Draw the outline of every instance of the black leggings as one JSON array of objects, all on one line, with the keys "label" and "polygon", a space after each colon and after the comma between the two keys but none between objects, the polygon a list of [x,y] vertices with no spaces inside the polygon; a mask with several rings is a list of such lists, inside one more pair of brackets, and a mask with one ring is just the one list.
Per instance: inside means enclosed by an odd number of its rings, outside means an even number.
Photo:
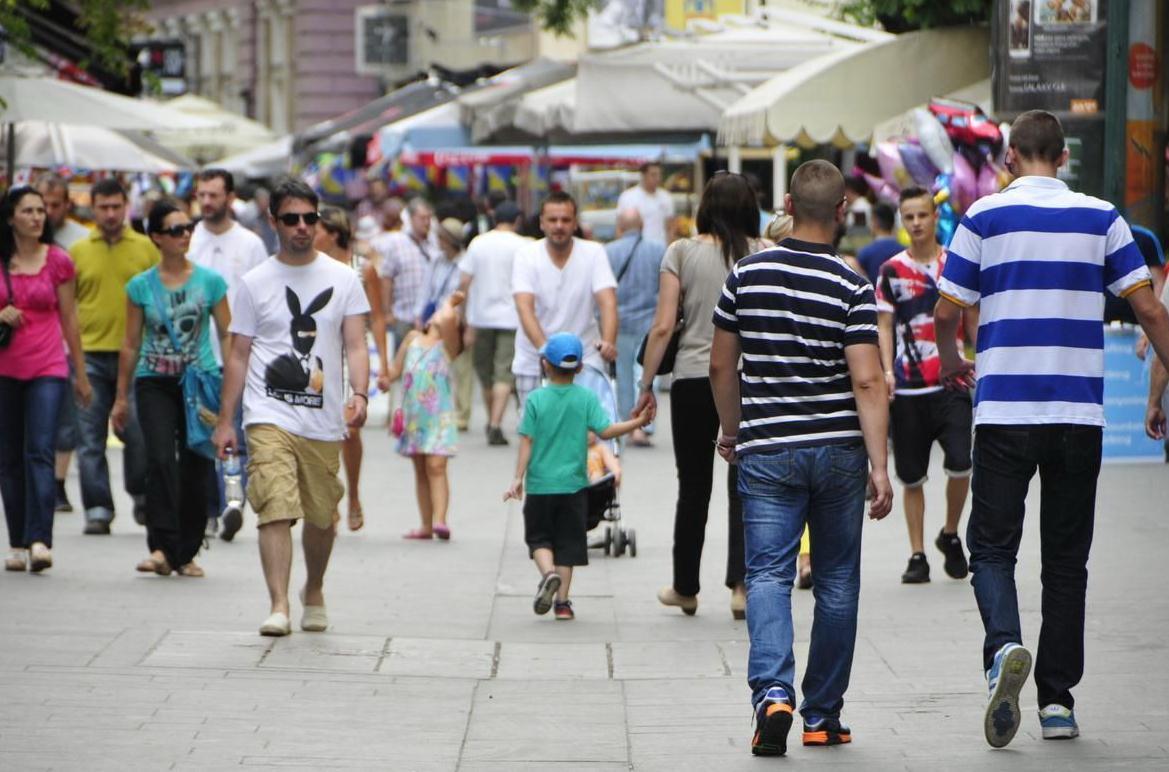
[{"label": "black leggings", "polygon": [[[675,515],[673,558],[674,572],[673,588],[681,595],[694,596],[700,591],[700,565],[713,482],[714,444],[720,426],[709,378],[688,378],[674,381],[671,387],[671,423],[675,460],[678,476],[678,496]],[[731,465],[728,476],[728,549],[725,585],[730,588],[744,581],[745,571],[742,507],[737,490],[737,468]]]},{"label": "black leggings", "polygon": [[198,553],[203,540],[207,517],[207,483],[213,464],[208,458],[188,449],[186,442],[185,410],[182,390],[177,378],[141,377],[135,380],[138,415],[142,428],[147,456],[146,495],[146,524],[148,549],[162,551],[171,566],[176,569],[190,562]]}]

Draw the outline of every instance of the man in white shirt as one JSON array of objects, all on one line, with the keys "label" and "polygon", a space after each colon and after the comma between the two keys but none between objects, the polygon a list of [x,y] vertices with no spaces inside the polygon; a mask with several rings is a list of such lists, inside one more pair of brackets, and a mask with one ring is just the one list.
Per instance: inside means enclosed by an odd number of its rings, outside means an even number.
[{"label": "man in white shirt", "polygon": [[514,389],[515,381],[511,371],[518,319],[511,289],[513,266],[516,253],[532,241],[517,233],[523,214],[514,202],[504,201],[494,208],[495,228],[473,239],[460,263],[461,280],[460,288],[468,297],[466,308],[467,320],[473,332],[472,357],[474,369],[480,380],[488,414],[487,437],[489,445],[508,445],[500,427],[508,399]]},{"label": "man in white shirt", "polygon": [[[297,179],[285,178],[272,190],[271,213],[281,246],[279,252],[243,277],[237,292],[231,323],[232,341],[225,368],[222,405],[213,438],[220,457],[240,444],[234,425],[237,408],[243,396],[244,421],[253,467],[249,498],[258,515],[261,562],[270,596],[271,612],[259,629],[263,636],[284,636],[290,632],[288,591],[293,550],[291,527],[299,518],[305,520],[302,536],[307,578],[300,597],[305,609],[300,628],[316,633],[329,627],[323,595],[323,579],[334,542],[333,515],[344,491],[338,476],[341,443],[347,426],[356,430],[365,423],[368,400],[369,358],[364,336],[369,303],[356,272],[313,248],[318,200],[312,189]],[[343,407],[342,356],[346,362],[352,396]]]},{"label": "man in white shirt", "polygon": [[[69,217],[72,208],[67,182],[60,176],[50,173],[38,178],[35,187],[42,197],[45,206],[46,218],[52,229],[54,243],[66,251],[76,242],[89,235],[89,229]],[[63,399],[59,410],[57,435],[55,443],[56,451],[55,471],[56,485],[56,501],[55,508],[57,512],[73,512],[73,507],[67,496],[65,483],[73,452],[78,445],[78,433],[77,416],[74,399]]]},{"label": "man in white shirt", "polygon": [[[223,169],[209,168],[198,173],[195,190],[202,217],[191,236],[188,257],[191,261],[219,273],[227,282],[229,308],[234,316],[234,301],[244,274],[268,259],[267,251],[260,237],[233,219],[233,204],[235,199],[233,174]],[[207,535],[214,535],[217,530],[217,517],[222,517],[223,530],[218,533],[224,541],[231,541],[242,526],[243,514],[241,510],[227,507],[220,475],[216,472],[209,483],[216,494],[208,498],[214,508],[208,515]],[[218,336],[212,336],[212,347],[218,360],[222,361]],[[246,470],[246,444],[240,442],[241,470]],[[246,489],[246,471],[242,471],[241,480]],[[237,428],[242,434],[242,426],[237,422]]]},{"label": "man in white shirt", "polygon": [[603,375],[607,362],[615,362],[618,325],[616,283],[604,248],[600,243],[573,237],[577,222],[576,202],[569,194],[557,190],[544,199],[540,211],[540,224],[546,237],[526,246],[516,254],[512,277],[512,289],[520,326],[516,336],[515,354],[512,365],[521,412],[527,395],[539,386],[541,378],[539,350],[550,334],[569,331],[581,339],[585,353],[584,364]]},{"label": "man in white shirt", "polygon": [[662,177],[662,168],[659,163],[649,162],[640,167],[641,180],[639,184],[624,191],[618,199],[617,208],[619,212],[631,209],[637,210],[641,216],[643,237],[648,241],[654,241],[664,244],[670,244],[669,232],[674,212],[673,200],[668,192],[660,188]]}]

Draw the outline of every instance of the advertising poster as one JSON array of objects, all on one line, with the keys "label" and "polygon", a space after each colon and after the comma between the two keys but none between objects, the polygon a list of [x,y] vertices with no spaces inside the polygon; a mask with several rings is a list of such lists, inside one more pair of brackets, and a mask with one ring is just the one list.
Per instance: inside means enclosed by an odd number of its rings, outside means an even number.
[{"label": "advertising poster", "polygon": [[1104,106],[1107,0],[999,0],[995,7],[992,74],[995,113],[1006,116],[1032,109],[1089,114],[1101,112]]},{"label": "advertising poster", "polygon": [[1144,429],[1144,423],[1148,390],[1148,367],[1135,356],[1136,330],[1109,326],[1105,331],[1105,368],[1104,403],[1106,426],[1103,433],[1103,456],[1105,461],[1163,461],[1163,443],[1147,438]]},{"label": "advertising poster", "polygon": [[1164,122],[1166,94],[1164,78],[1165,27],[1169,22],[1169,11],[1165,3],[1154,0],[1131,0],[1127,65],[1126,186],[1124,203],[1130,220],[1155,228],[1158,218],[1159,198],[1158,191],[1163,189],[1165,133],[1167,128]]}]

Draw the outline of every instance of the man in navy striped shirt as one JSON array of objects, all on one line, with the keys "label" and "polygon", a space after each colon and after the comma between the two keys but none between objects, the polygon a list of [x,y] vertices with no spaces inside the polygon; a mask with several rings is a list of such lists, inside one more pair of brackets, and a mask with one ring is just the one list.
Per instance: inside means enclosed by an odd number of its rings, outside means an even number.
[{"label": "man in navy striped shirt", "polygon": [[887,394],[878,349],[877,314],[872,287],[836,254],[830,244],[845,213],[844,178],[826,161],[810,161],[795,171],[784,205],[794,218],[793,234],[776,247],[742,259],[731,271],[715,311],[710,377],[721,425],[718,450],[726,458],[739,461],[738,486],[742,497],[746,561],[747,619],[750,642],[748,677],[757,723],[751,750],[757,755],[783,755],[793,718],[795,669],[790,598],[801,534],[806,523],[816,551],[816,607],[801,707],[804,745],[832,745],[851,742],[850,729],[839,720],[851,669],[856,631],[861,536],[866,484],[874,495],[869,516],[880,520],[892,509],[892,491],[887,472]]},{"label": "man in navy striped shirt", "polygon": [[974,368],[961,358],[954,341],[963,308],[980,304],[976,365],[973,503],[967,533],[972,581],[985,630],[983,656],[990,692],[983,728],[989,745],[1002,748],[1013,738],[1021,720],[1017,696],[1031,669],[1031,652],[1023,646],[1014,573],[1030,480],[1038,469],[1041,480],[1042,621],[1035,672],[1042,734],[1045,740],[1078,736],[1071,690],[1083,675],[1085,591],[1102,442],[1104,354],[1103,313],[1106,289],[1128,300],[1162,362],[1169,361],[1169,317],[1153,295],[1150,275],[1126,223],[1110,203],[1071,191],[1056,175],[1068,156],[1058,118],[1042,110],[1019,115],[1012,127],[1007,161],[1017,179],[1000,193],[978,200],[966,213],[956,231],[939,287],[941,296],[934,313],[943,376],[953,385],[970,386]]}]

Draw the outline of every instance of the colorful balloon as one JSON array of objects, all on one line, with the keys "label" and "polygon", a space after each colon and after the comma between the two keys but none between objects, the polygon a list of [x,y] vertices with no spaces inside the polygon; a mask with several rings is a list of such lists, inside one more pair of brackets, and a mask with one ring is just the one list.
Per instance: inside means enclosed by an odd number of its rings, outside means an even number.
[{"label": "colorful balloon", "polygon": [[889,140],[878,145],[876,155],[882,178],[886,182],[900,190],[911,185],[911,178],[902,161],[897,144]]},{"label": "colorful balloon", "polygon": [[929,159],[938,170],[948,174],[953,172],[953,160],[954,148],[945,130],[935,117],[927,110],[919,108],[914,110],[914,121],[920,145],[927,155]]},{"label": "colorful balloon", "polygon": [[915,184],[927,187],[933,182],[939,171],[932,163],[922,147],[917,144],[906,142],[898,145],[900,156],[906,170]]},{"label": "colorful balloon", "polygon": [[962,153],[956,152],[952,155],[953,171],[950,189],[951,193],[951,202],[956,213],[960,215],[978,198],[978,185],[977,174],[972,166]]}]

